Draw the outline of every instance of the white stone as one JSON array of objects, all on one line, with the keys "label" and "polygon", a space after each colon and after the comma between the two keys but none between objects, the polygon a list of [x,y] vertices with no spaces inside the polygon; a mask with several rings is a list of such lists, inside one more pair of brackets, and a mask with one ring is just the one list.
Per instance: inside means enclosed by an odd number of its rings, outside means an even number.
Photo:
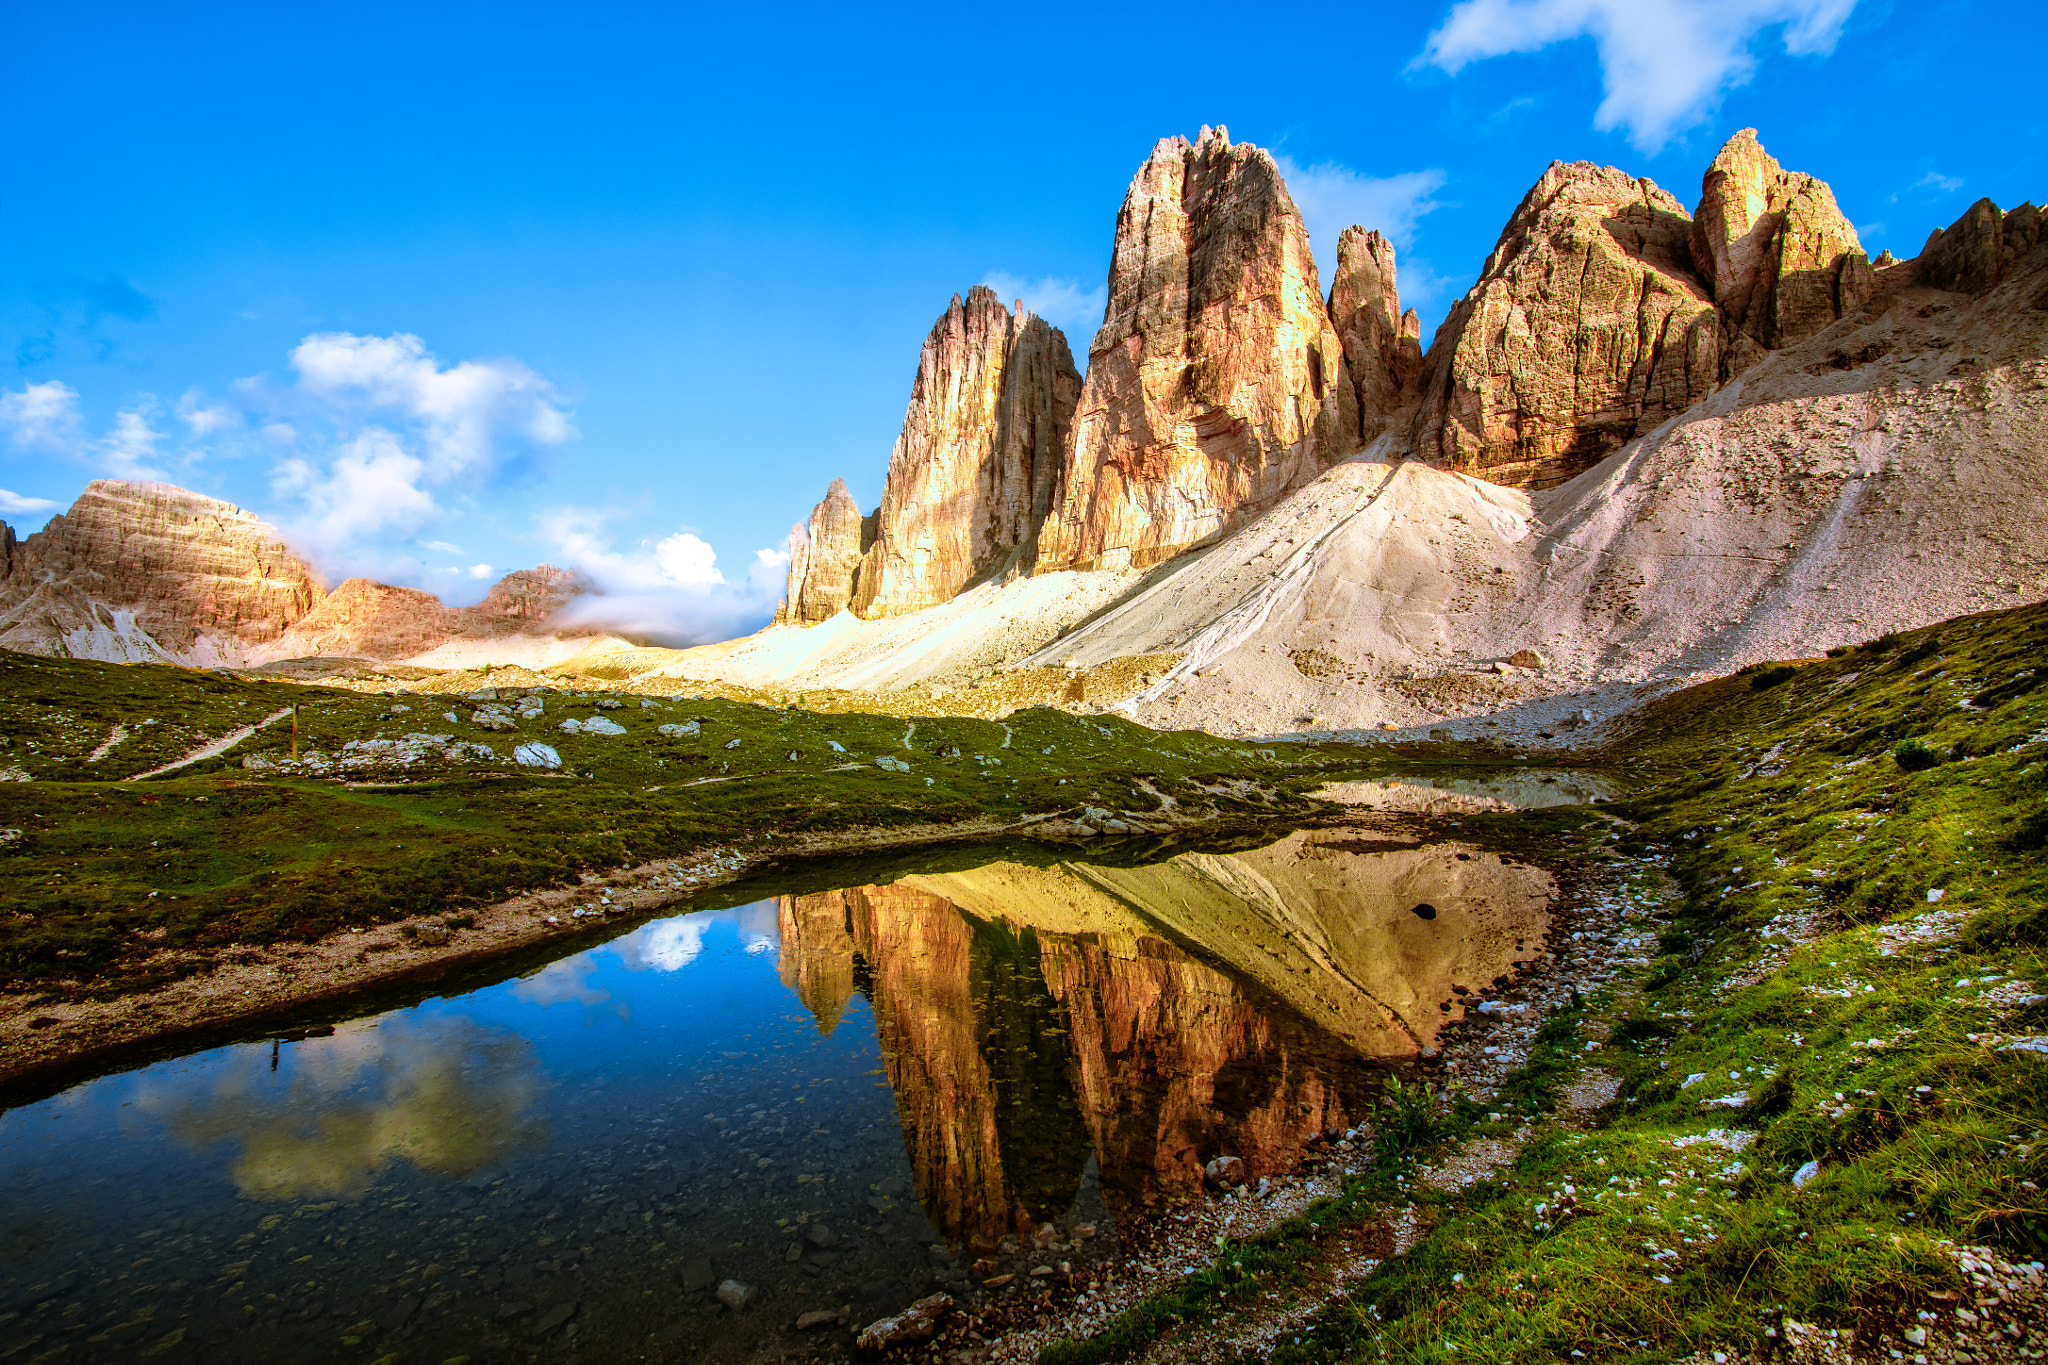
[{"label": "white stone", "polygon": [[519,745],[514,751],[514,760],[521,765],[552,769],[561,767],[561,760],[557,751],[549,745],[535,742]]}]

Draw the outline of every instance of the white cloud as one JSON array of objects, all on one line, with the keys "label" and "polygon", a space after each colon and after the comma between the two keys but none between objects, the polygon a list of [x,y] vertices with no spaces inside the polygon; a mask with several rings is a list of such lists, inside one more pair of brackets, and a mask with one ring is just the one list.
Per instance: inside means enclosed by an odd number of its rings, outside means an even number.
[{"label": "white cloud", "polygon": [[491,565],[484,563],[478,563],[471,566],[466,572],[471,579],[483,580],[491,578],[495,572]]},{"label": "white cloud", "polygon": [[54,501],[21,495],[0,487],[0,515],[22,516],[55,512],[62,505]]},{"label": "white cloud", "polygon": [[189,389],[179,400],[178,415],[185,423],[192,439],[200,440],[240,426],[243,415],[231,406],[209,402],[197,388]]},{"label": "white cloud", "polygon": [[1931,169],[1911,186],[1915,189],[1933,189],[1945,192],[1953,192],[1963,187],[1964,181],[1961,177],[1947,176]]},{"label": "white cloud", "polygon": [[1070,347],[1085,353],[1095,332],[1101,325],[1106,304],[1106,283],[1087,290],[1078,281],[1050,276],[1029,280],[999,271],[990,271],[981,282],[995,292],[1007,305],[1019,300],[1032,312],[1058,327],[1068,335]]},{"label": "white cloud", "polygon": [[88,438],[78,393],[60,380],[26,384],[21,390],[0,392],[0,428],[10,449],[20,454],[58,456],[86,465],[96,473],[127,479],[154,479],[162,476],[156,463],[162,434],[149,425],[149,415],[156,405],[153,395],[141,395],[136,404],[117,412],[114,427],[101,438]]},{"label": "white cloud", "polygon": [[1781,26],[1780,39],[1789,56],[1825,55],[1832,51],[1857,0],[1460,0],[1414,61],[1455,74],[1471,62],[1513,53],[1530,53],[1560,42],[1588,36],[1595,41],[1606,93],[1593,122],[1601,130],[1625,128],[1636,147],[1654,154],[1676,133],[1708,117],[1723,91],[1746,82],[1755,66],[1750,44],[1765,29]]},{"label": "white cloud", "polygon": [[462,553],[461,548],[449,542],[438,540],[428,540],[420,542],[421,548],[445,554],[458,555]]},{"label": "white cloud", "polygon": [[616,513],[565,505],[540,514],[535,521],[542,537],[550,546],[549,560],[584,571],[597,585],[599,592],[573,600],[556,619],[559,623],[605,629],[670,645],[692,645],[730,638],[766,623],[786,585],[787,551],[758,549],[743,582],[729,583],[717,566],[714,547],[685,529],[622,551],[607,526]]},{"label": "white cloud", "polygon": [[0,431],[4,431],[11,448],[24,454],[49,454],[74,457],[86,444],[78,393],[60,381],[26,384],[22,390],[0,392]]},{"label": "white cloud", "polygon": [[[1442,170],[1431,169],[1378,177],[1366,175],[1335,162],[1304,166],[1285,156],[1275,158],[1308,231],[1323,285],[1327,290],[1335,270],[1337,241],[1345,228],[1355,225],[1380,231],[1404,254],[1413,246],[1417,220],[1441,205],[1433,196],[1448,179]],[[1400,284],[1404,300],[1413,292],[1404,273]]]}]

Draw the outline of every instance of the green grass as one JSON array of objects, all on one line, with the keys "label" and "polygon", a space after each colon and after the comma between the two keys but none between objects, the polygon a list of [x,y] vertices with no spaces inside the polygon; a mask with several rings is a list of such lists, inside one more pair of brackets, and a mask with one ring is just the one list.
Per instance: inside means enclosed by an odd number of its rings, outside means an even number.
[{"label": "green grass", "polygon": [[[1706,1345],[1757,1343],[1778,1316],[1882,1331],[1965,1283],[1939,1243],[1987,1244],[2018,1261],[2048,1255],[2048,1061],[2004,1045],[2048,1031],[2048,916],[2048,608],[1962,618],[1803,664],[1771,664],[1670,696],[1640,716],[1609,757],[1636,768],[1641,795],[1613,809],[1635,823],[1618,845],[1638,860],[1635,901],[1646,905],[1666,869],[1680,890],[1661,912],[1658,959],[1647,973],[1591,995],[1583,1017],[1554,1018],[1530,1065],[1488,1109],[1546,1100],[1583,1060],[1620,1074],[1623,1099],[1584,1130],[1542,1122],[1512,1168],[1455,1195],[1391,1188],[1390,1163],[1422,1160],[1483,1129],[1469,1103],[1445,1102],[1431,1121],[1405,1115],[1372,1173],[1339,1200],[1224,1258],[1218,1268],[1132,1310],[1101,1335],[1041,1353],[1050,1365],[1130,1360],[1174,1327],[1251,1301],[1231,1290],[1233,1266],[1256,1267],[1284,1292],[1321,1296],[1316,1268],[1388,1203],[1416,1201],[1436,1225],[1418,1247],[1316,1307],[1310,1326],[1259,1358],[1280,1362],[1381,1361],[1674,1360]],[[1740,1153],[1701,1136],[1718,1128],[1755,1135]],[[1706,1111],[1703,1099],[1745,1093],[1739,1112]],[[1809,1161],[1820,1173],[1800,1189],[1790,1178]],[[1605,1043],[1587,1053],[1593,1023],[1608,1024]]]},{"label": "green grass", "polygon": [[[508,732],[477,727],[472,707],[448,696],[366,694],[158,666],[122,666],[0,653],[0,769],[31,780],[0,780],[0,873],[11,889],[0,923],[0,990],[116,993],[200,969],[234,945],[313,940],[343,927],[463,910],[589,873],[736,843],[764,853],[795,836],[1106,809],[1156,815],[1164,803],[1237,820],[1298,816],[1311,809],[1286,781],[1361,759],[1343,746],[1261,748],[1196,732],[1159,733],[1124,721],[1035,708],[999,722],[814,713],[727,701],[552,692],[544,716]],[[397,769],[366,768],[315,776],[275,766],[290,757],[290,724],[276,723],[220,756],[155,779],[124,781],[298,702],[302,755],[343,756],[346,744],[426,732],[469,747]],[[564,766],[549,774],[510,761],[515,743],[551,744]],[[621,736],[564,734],[560,721],[600,714],[626,727]],[[657,727],[693,720],[697,736],[664,738]],[[885,755],[910,765],[907,773],[874,766]],[[1221,786],[1248,777],[1261,789]]]}]

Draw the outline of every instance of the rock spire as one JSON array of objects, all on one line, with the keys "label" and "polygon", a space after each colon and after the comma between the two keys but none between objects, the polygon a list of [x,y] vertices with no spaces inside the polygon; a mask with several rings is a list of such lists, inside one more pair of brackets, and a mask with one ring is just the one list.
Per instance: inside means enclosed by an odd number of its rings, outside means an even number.
[{"label": "rock spire", "polygon": [[1996,286],[2037,248],[2048,243],[2048,225],[2043,225],[2044,213],[2029,202],[2003,214],[1989,197],[1979,200],[1946,230],[1934,230],[1919,256],[1919,282],[1930,287],[1971,294],[1982,293]]},{"label": "rock spire", "polygon": [[864,555],[853,607],[863,618],[905,613],[947,601],[977,577],[1034,558],[1038,531],[1050,507],[1082,382],[1063,333],[1018,305],[1013,314],[987,286],[975,286],[964,301],[956,294],[924,343],[902,431],[892,453],[874,541]]},{"label": "rock spire", "polygon": [[1727,141],[1706,172],[1689,242],[1696,271],[1722,313],[1729,342],[1724,354],[1723,380],[1746,367],[1764,349],[1776,349],[1802,341],[1863,304],[1874,288],[1871,267],[1853,228],[1839,210],[1829,185],[1809,175],[1787,172],[1763,149],[1754,129],[1742,129]]},{"label": "rock spire", "polygon": [[1040,538],[1038,568],[1117,568],[1149,565],[1185,549],[1321,471],[1346,445],[1340,426],[1343,350],[1326,312],[1306,231],[1270,154],[1249,144],[1234,145],[1221,127],[1203,129],[1195,143],[1176,136],[1160,142],[1136,175],[1118,216],[1104,325],[1094,338],[1059,498]]},{"label": "rock spire", "polygon": [[873,538],[844,479],[836,478],[804,524],[793,528],[790,540],[791,554],[785,598],[777,613],[777,622],[793,624],[815,624],[852,605],[863,554]]},{"label": "rock spire", "polygon": [[1341,341],[1346,377],[1339,393],[1340,427],[1348,440],[1365,447],[1385,432],[1411,398],[1421,365],[1420,322],[1415,310],[1401,311],[1397,290],[1394,247],[1381,233],[1354,226],[1342,232],[1328,306],[1330,320]]}]

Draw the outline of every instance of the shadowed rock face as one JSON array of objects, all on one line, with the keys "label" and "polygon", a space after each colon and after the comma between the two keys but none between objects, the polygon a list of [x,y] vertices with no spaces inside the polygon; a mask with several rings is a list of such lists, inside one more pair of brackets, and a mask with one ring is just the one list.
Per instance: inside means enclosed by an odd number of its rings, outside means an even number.
[{"label": "shadowed rock face", "polygon": [[358,578],[346,580],[280,638],[277,648],[289,657],[318,655],[405,659],[454,641],[495,639],[523,633],[541,633],[546,619],[577,595],[589,591],[590,582],[581,572],[544,565],[506,575],[480,603],[466,608],[447,608],[435,594]]},{"label": "shadowed rock face", "polygon": [[1778,349],[1805,339],[1859,307],[1873,292],[1872,270],[1854,230],[1840,212],[1828,185],[1812,176],[1784,171],[1759,143],[1754,129],[1743,129],[1724,145],[1703,177],[1702,193],[1690,240],[1693,262],[1723,315],[1730,342],[1724,354],[1723,380],[1744,368],[1765,349]]},{"label": "shadowed rock face", "polygon": [[1071,863],[1048,869],[1006,863],[781,901],[782,973],[828,1032],[856,987],[870,993],[924,1211],[948,1236],[985,1246],[1066,1212],[1093,1156],[1109,1206],[1118,1213],[1188,1196],[1200,1189],[1202,1164],[1221,1153],[1241,1157],[1254,1177],[1294,1167],[1311,1137],[1354,1123],[1378,1084],[1373,1060],[1414,1056],[1460,1008],[1454,986],[1479,991],[1540,948],[1549,883],[1545,874],[1472,849],[1366,847],[1345,836],[1305,831],[1264,849],[1229,855],[1190,854],[1140,869]]},{"label": "shadowed rock face", "polygon": [[1329,316],[1342,344],[1347,379],[1339,394],[1340,424],[1346,438],[1363,448],[1387,431],[1411,399],[1421,365],[1420,320],[1413,310],[1402,313],[1397,292],[1394,247],[1380,233],[1353,226],[1343,231],[1338,244],[1338,263],[1329,298]]},{"label": "shadowed rock face", "polygon": [[1014,316],[987,287],[975,286],[964,302],[956,295],[925,341],[903,429],[893,450],[875,538],[862,563],[853,608],[863,617],[899,614],[947,601],[975,578],[1035,557],[1037,532],[1049,511],[1081,383],[1063,333],[1019,307]]},{"label": "shadowed rock face", "polygon": [[1268,152],[1230,142],[1225,129],[1205,129],[1193,145],[1178,136],[1159,143],[1132,183],[1118,217],[1105,322],[1094,339],[1060,498],[1040,540],[1038,568],[1121,568],[1155,563],[1217,532],[1239,515],[1263,506],[1349,450],[1340,426],[1343,351],[1326,312],[1306,231]]},{"label": "shadowed rock face", "polygon": [[1719,320],[1707,291],[1692,273],[1690,216],[1674,197],[1648,180],[1584,162],[1552,164],[1513,214],[1475,287],[1452,308],[1426,358],[1414,438],[1418,455],[1446,468],[1510,486],[1546,488],[1578,473],[1707,395],[1718,382],[1722,344]]},{"label": "shadowed rock face", "polygon": [[2041,210],[2028,202],[2004,214],[1987,198],[1979,200],[1950,228],[1933,232],[1918,259],[1918,283],[1935,288],[1971,294],[1985,293],[2005,279],[2037,248],[2048,243]]}]

